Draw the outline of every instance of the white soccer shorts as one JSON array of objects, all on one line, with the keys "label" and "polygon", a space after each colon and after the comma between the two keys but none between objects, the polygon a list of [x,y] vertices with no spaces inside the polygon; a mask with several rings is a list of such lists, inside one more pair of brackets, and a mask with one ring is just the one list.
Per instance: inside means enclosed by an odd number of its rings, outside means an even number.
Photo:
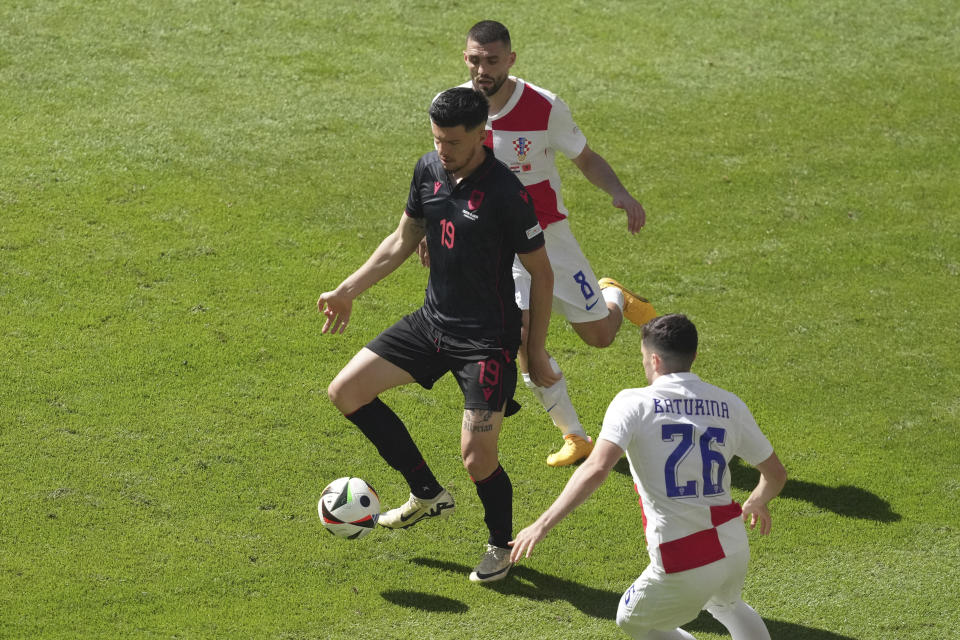
[{"label": "white soccer shorts", "polygon": [[724,607],[733,605],[740,601],[749,560],[749,550],[746,549],[705,566],[677,573],[667,574],[649,565],[621,597],[616,617],[616,624],[633,638],[643,637],[651,630],[672,630],[694,620],[702,610],[712,607]]},{"label": "white soccer shorts", "polygon": [[[544,231],[546,249],[554,274],[554,288],[553,311],[563,315],[572,323],[590,322],[605,318],[609,312],[600,290],[598,280],[572,232],[568,220],[564,219],[549,225]],[[529,310],[531,279],[530,275],[522,265],[518,257],[514,259],[513,270],[516,302],[521,310]]]}]

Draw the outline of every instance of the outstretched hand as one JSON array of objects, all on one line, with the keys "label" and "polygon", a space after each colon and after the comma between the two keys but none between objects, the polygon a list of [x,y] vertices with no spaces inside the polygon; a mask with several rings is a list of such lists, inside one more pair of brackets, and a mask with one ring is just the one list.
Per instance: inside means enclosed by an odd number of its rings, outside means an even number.
[{"label": "outstretched hand", "polygon": [[326,320],[321,331],[323,333],[340,333],[342,334],[349,322],[352,309],[352,299],[333,291],[322,293],[318,301],[318,311],[326,316]]},{"label": "outstretched hand", "polygon": [[529,375],[533,383],[538,386],[546,388],[550,387],[562,378],[562,373],[554,370],[551,364],[549,355],[545,350],[538,354],[528,352],[527,362]]},{"label": "outstretched hand", "polygon": [[754,529],[759,522],[760,527],[759,531],[761,535],[768,535],[772,527],[772,520],[771,515],[766,505],[754,502],[748,499],[744,503],[742,509],[742,515],[744,522],[748,523],[750,528]]},{"label": "outstretched hand", "polygon": [[511,548],[510,561],[516,563],[522,558],[529,558],[535,545],[546,537],[548,532],[541,527],[536,522],[522,530],[517,534],[514,540],[507,542]]},{"label": "outstretched hand", "polygon": [[642,205],[628,193],[624,193],[613,198],[612,201],[613,206],[624,210],[627,216],[627,223],[628,231],[632,234],[638,233],[646,223],[646,214]]},{"label": "outstretched hand", "polygon": [[426,240],[426,238],[422,238],[417,247],[417,252],[420,262],[423,267],[429,268],[430,264],[430,258]]}]

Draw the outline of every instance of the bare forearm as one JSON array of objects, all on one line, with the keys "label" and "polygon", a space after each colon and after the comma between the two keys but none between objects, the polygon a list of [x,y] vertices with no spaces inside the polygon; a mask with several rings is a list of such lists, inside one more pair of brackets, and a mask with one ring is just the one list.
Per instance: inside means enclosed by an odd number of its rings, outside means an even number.
[{"label": "bare forearm", "polygon": [[786,484],[787,476],[786,470],[776,455],[772,454],[768,459],[756,466],[760,473],[760,477],[757,485],[751,493],[749,500],[760,504],[766,504],[778,496]]},{"label": "bare forearm", "polygon": [[630,233],[635,234],[641,230],[646,223],[646,213],[643,207],[626,189],[622,184],[612,168],[603,157],[593,151],[587,146],[573,161],[588,180],[608,194],[612,199],[611,203],[615,208],[623,209],[627,217],[627,228]]},{"label": "bare forearm", "polygon": [[525,348],[527,369],[534,384],[543,387],[549,387],[556,383],[563,375],[552,368],[546,348],[546,338],[552,305],[553,289],[553,273],[545,247],[541,247],[526,254],[518,254],[519,259],[530,275],[531,281],[529,319]]},{"label": "bare forearm", "polygon": [[624,452],[619,446],[599,437],[593,451],[585,462],[575,471],[561,493],[548,509],[532,524],[519,532],[515,540],[509,543],[513,548],[510,559],[516,562],[522,557],[530,557],[534,547],[539,541],[543,540],[552,528],[590,496],[602,484]]},{"label": "bare forearm", "polygon": [[404,213],[396,230],[385,238],[364,264],[340,284],[337,289],[338,294],[353,299],[397,269],[415,250],[420,241],[424,236],[424,220],[409,217]]},{"label": "bare forearm", "polygon": [[761,475],[757,485],[751,493],[748,499],[752,502],[765,505],[775,498],[780,493],[784,486],[785,478],[783,482],[772,481],[765,476]]},{"label": "bare forearm", "polygon": [[605,192],[612,197],[624,194],[626,190],[613,169],[603,157],[593,152],[584,161],[578,165],[582,173],[591,183]]},{"label": "bare forearm", "polygon": [[545,349],[553,298],[553,274],[550,269],[531,276],[530,307],[530,320],[527,337],[527,349]]},{"label": "bare forearm", "polygon": [[603,483],[610,471],[597,464],[592,464],[588,458],[573,474],[561,493],[548,509],[538,519],[536,523],[548,531],[579,506]]},{"label": "bare forearm", "polygon": [[378,247],[362,266],[344,280],[337,288],[339,292],[353,299],[397,269],[409,255],[409,252],[405,251],[401,240],[395,232],[385,238]]},{"label": "bare forearm", "polygon": [[749,525],[753,530],[759,523],[759,529],[762,536],[770,533],[772,519],[767,504],[779,494],[785,485],[787,477],[787,472],[774,452],[769,458],[755,466],[760,472],[760,478],[757,485],[743,505],[743,516],[745,521],[749,521]]}]

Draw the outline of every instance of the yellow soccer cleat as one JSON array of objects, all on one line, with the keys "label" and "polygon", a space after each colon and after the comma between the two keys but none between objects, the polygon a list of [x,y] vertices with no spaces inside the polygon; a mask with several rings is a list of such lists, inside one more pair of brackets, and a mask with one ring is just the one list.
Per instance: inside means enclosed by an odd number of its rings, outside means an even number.
[{"label": "yellow soccer cleat", "polygon": [[615,280],[611,278],[600,278],[599,283],[601,290],[608,287],[615,287],[621,291],[624,297],[624,302],[623,315],[634,324],[638,326],[642,326],[657,316],[657,314],[652,304],[646,299],[632,292]]},{"label": "yellow soccer cleat", "polygon": [[559,451],[548,456],[546,460],[547,465],[553,467],[569,466],[588,457],[594,447],[594,443],[588,435],[586,440],[575,434],[571,434],[564,437],[565,442]]}]

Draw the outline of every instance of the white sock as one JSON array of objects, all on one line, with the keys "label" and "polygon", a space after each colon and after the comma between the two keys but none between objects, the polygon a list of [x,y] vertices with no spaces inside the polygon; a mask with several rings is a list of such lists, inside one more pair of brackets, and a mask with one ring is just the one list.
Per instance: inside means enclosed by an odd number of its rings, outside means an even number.
[{"label": "white sock", "polygon": [[[563,377],[551,387],[546,388],[535,385],[531,379],[528,373],[522,373],[524,382],[541,403],[563,435],[577,435],[587,441],[588,437],[580,422],[568,393],[565,376]],[[563,374],[556,361],[551,357],[550,362],[554,372]]]},{"label": "white sock", "polygon": [[712,607],[708,608],[709,613],[728,629],[733,640],[771,640],[769,633],[761,617],[747,604],[741,600],[735,605],[731,607]]},{"label": "white sock", "polygon": [[625,304],[623,293],[619,288],[612,286],[601,289],[602,296],[607,303],[613,302],[622,312]]},{"label": "white sock", "polygon": [[531,390],[531,391],[540,403],[543,404],[542,388],[534,384],[529,374],[530,373],[522,373],[522,377],[525,384],[527,388]]}]

